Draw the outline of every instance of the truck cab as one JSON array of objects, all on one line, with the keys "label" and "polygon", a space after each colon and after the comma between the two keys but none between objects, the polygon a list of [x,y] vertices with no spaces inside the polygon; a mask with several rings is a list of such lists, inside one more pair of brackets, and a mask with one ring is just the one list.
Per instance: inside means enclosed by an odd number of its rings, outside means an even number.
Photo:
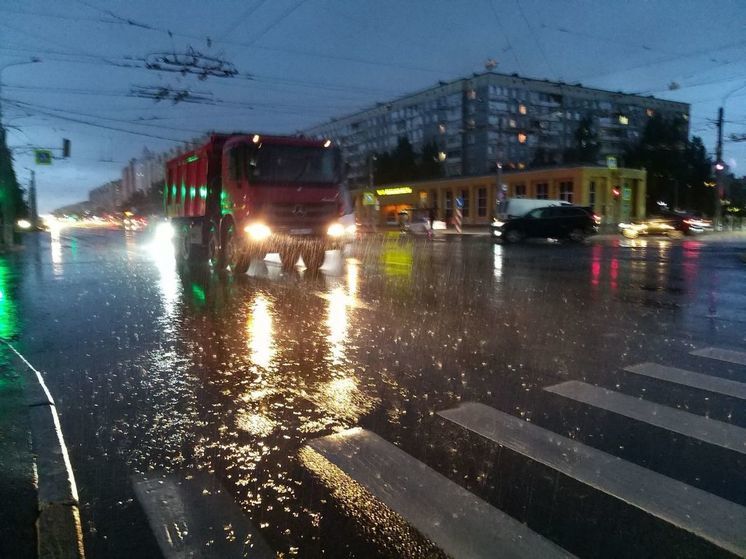
[{"label": "truck cab", "polygon": [[[169,208],[168,195],[166,202],[167,213],[177,227],[177,248],[183,246],[182,254],[202,253],[211,265],[242,273],[253,259],[263,259],[268,252],[278,252],[285,267],[293,267],[301,255],[308,269],[317,269],[322,266],[325,250],[338,247],[354,233],[352,225],[343,223],[342,217],[346,205],[340,152],[329,140],[287,136],[269,136],[257,134],[233,134],[211,137],[210,146],[203,146],[191,154],[169,162],[169,176],[178,175],[189,184],[182,188],[187,199],[192,192],[205,192],[203,201],[173,200],[182,204],[178,208]],[[202,165],[180,170],[176,167],[199,162],[199,149],[206,155]]]}]

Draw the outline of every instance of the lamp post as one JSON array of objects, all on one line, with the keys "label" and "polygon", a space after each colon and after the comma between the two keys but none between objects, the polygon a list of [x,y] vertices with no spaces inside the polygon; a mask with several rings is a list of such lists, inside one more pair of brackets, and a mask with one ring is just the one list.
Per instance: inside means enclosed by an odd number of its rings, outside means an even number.
[{"label": "lamp post", "polygon": [[[6,192],[3,193],[5,198],[2,204],[3,231],[2,235],[3,241],[6,246],[11,246],[13,243],[13,235],[15,212],[10,194],[10,181],[5,185]],[[41,62],[41,59],[34,57],[28,60],[13,62],[0,67],[0,98],[2,97],[2,75],[5,70],[11,67]],[[6,140],[6,136],[2,121],[2,101],[0,100],[0,131],[2,143],[5,144]],[[8,161],[8,168],[12,170],[12,161]],[[3,181],[3,177],[0,177],[0,181]]]}]

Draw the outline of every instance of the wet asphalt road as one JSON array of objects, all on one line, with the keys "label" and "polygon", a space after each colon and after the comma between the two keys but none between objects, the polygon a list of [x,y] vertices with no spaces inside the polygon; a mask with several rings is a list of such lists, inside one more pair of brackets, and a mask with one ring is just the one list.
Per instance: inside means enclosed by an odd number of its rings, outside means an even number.
[{"label": "wet asphalt road", "polygon": [[746,367],[689,355],[700,346],[746,349],[746,268],[737,255],[746,251],[746,239],[727,242],[649,239],[570,245],[495,246],[486,238],[416,241],[396,235],[357,243],[343,268],[314,277],[282,273],[274,263],[252,269],[243,278],[221,277],[202,269],[178,270],[170,254],[144,233],[68,229],[53,238],[47,233],[26,237],[26,249],[6,264],[18,272],[12,302],[20,321],[18,347],[45,376],[57,403],[79,485],[88,557],[158,557],[158,546],[133,487],[139,475],[153,471],[187,477],[196,472],[208,474],[234,498],[268,546],[287,557],[385,557],[438,555],[420,535],[383,525],[357,499],[347,499],[297,458],[305,442],[357,426],[367,429],[569,551],[581,557],[729,556],[720,549],[573,479],[458,428],[436,415],[463,402],[479,402],[741,505],[746,505],[746,455],[543,391],[545,387],[574,379],[746,428],[746,401],[622,372],[623,367],[648,361],[746,382]]}]

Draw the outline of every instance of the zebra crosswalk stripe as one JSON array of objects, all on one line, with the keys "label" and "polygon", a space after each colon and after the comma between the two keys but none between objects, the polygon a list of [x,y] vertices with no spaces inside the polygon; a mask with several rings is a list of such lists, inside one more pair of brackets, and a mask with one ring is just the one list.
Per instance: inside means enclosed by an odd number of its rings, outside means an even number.
[{"label": "zebra crosswalk stripe", "polygon": [[654,363],[647,362],[625,367],[624,370],[631,373],[689,387],[703,390],[740,399],[746,400],[746,384],[727,379]]},{"label": "zebra crosswalk stripe", "polygon": [[667,477],[482,404],[466,403],[454,409],[439,412],[440,416],[487,439],[556,470],[587,485],[623,501],[674,526],[692,533],[731,553],[746,557],[746,508],[671,478]]},{"label": "zebra crosswalk stripe", "polygon": [[563,383],[545,388],[549,392],[608,411],[705,442],[717,446],[746,455],[746,429],[733,425],[641,399],[578,381],[568,381]]},{"label": "zebra crosswalk stripe", "polygon": [[518,521],[489,504],[370,431],[357,428],[311,441],[306,445],[345,473],[451,557],[494,558],[498,550],[500,557],[521,558],[533,558],[574,557],[567,552]]}]

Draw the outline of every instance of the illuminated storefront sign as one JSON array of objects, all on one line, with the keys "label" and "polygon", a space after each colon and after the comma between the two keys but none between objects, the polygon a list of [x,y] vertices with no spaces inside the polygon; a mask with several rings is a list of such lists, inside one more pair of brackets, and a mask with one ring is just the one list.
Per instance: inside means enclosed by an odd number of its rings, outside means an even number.
[{"label": "illuminated storefront sign", "polygon": [[378,196],[385,196],[396,195],[411,194],[413,191],[412,187],[404,186],[402,187],[396,187],[380,189],[375,190]]}]

